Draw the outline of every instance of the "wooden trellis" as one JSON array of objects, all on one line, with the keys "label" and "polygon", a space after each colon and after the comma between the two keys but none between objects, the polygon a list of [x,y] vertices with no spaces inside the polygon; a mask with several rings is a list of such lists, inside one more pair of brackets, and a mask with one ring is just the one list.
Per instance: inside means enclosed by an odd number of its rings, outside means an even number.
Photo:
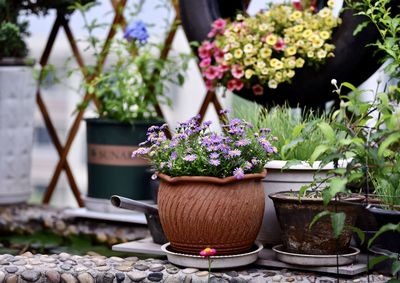
[{"label": "wooden trellis", "polygon": [[[109,31],[99,59],[96,63],[95,72],[89,76],[86,71],[86,67],[78,47],[74,36],[69,26],[69,15],[59,10],[58,12],[40,60],[41,70],[39,78],[41,80],[56,38],[60,29],[63,28],[67,36],[73,55],[77,62],[84,78],[88,82],[94,78],[101,72],[108,54],[111,42],[116,33],[118,27],[125,28],[126,22],[123,13],[127,0],[110,0],[114,11],[114,17],[109,29]],[[40,81],[39,81],[36,93],[36,98],[39,109],[42,114],[46,127],[59,156],[59,160],[55,168],[51,179],[43,198],[43,203],[48,204],[53,194],[61,173],[64,169],[68,182],[75,198],[79,206],[83,208],[84,204],[80,192],[67,159],[70,150],[77,133],[85,111],[83,108],[79,109],[75,115],[73,123],[68,132],[66,142],[62,145],[41,94]],[[160,54],[160,58],[166,58],[170,50],[178,26],[180,22],[180,15],[179,11],[178,0],[171,0],[175,13],[175,17],[164,43],[164,46]],[[204,117],[210,104],[213,104],[217,112],[223,109],[214,91],[208,91],[198,113]],[[98,109],[99,104],[94,95],[86,92],[81,103],[86,104],[93,101]],[[155,108],[157,113],[160,117],[164,117],[163,113],[158,103],[156,103]]]}]

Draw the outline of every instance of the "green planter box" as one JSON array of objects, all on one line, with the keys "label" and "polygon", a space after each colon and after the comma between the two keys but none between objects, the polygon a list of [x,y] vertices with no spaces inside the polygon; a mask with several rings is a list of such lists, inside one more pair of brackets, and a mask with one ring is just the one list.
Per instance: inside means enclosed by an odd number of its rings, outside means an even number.
[{"label": "green planter box", "polygon": [[88,198],[93,198],[109,200],[112,195],[118,195],[137,200],[145,200],[151,198],[150,184],[151,171],[147,161],[139,158],[131,158],[131,154],[138,146],[138,144],[146,140],[147,129],[152,125],[162,125],[164,122],[156,121],[140,121],[132,124],[117,122],[109,120],[95,118],[93,119],[86,119],[87,127],[87,145],[88,167]]}]

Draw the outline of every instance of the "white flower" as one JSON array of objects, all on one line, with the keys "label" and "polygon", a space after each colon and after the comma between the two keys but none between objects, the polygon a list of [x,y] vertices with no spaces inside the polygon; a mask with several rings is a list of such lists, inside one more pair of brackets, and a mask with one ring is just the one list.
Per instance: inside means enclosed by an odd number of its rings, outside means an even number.
[{"label": "white flower", "polygon": [[139,108],[140,107],[136,104],[132,105],[129,107],[129,109],[132,113],[133,112],[137,112]]}]

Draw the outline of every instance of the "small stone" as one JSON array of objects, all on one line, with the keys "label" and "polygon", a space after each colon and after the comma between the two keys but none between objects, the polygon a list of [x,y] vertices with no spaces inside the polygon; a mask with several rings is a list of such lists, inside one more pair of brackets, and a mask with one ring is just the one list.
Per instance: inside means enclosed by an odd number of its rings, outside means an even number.
[{"label": "small stone", "polygon": [[87,268],[82,266],[79,266],[74,269],[74,270],[79,273],[80,273],[87,270]]},{"label": "small stone", "polygon": [[180,283],[179,277],[175,276],[169,276],[165,279],[164,283]]},{"label": "small stone", "polygon": [[61,282],[64,283],[78,283],[78,281],[72,274],[68,273],[63,273],[61,276]]},{"label": "small stone", "polygon": [[194,268],[186,268],[181,271],[185,274],[191,274],[196,272],[199,271],[198,269]]},{"label": "small stone", "polygon": [[103,283],[113,283],[115,276],[111,273],[106,273],[103,278]]},{"label": "small stone", "polygon": [[0,263],[0,265],[8,265],[11,263],[9,261],[5,260],[1,260]]},{"label": "small stone", "polygon": [[77,262],[75,260],[69,259],[67,260],[63,263],[68,264],[72,266],[78,265],[77,264]]},{"label": "small stone", "polygon": [[7,276],[5,280],[5,283],[18,283],[18,276],[14,274],[11,274]]},{"label": "small stone", "polygon": [[145,271],[145,270],[149,269],[149,266],[142,264],[136,264],[135,263],[134,268],[141,271]]},{"label": "small stone", "polygon": [[67,264],[63,264],[59,267],[62,269],[67,271],[71,269],[73,267],[71,265]]},{"label": "small stone", "polygon": [[59,283],[61,278],[59,273],[57,271],[53,270],[50,270],[46,272],[46,276],[47,280],[51,283]]},{"label": "small stone", "polygon": [[261,276],[260,275],[260,273],[252,273],[251,275],[253,278]]},{"label": "small stone", "polygon": [[122,262],[125,260],[119,257],[113,256],[108,259],[115,262]]},{"label": "small stone", "polygon": [[272,277],[276,275],[276,273],[275,272],[267,271],[268,272],[264,272],[266,276],[267,275],[268,277]]},{"label": "small stone", "polygon": [[32,253],[28,251],[29,252],[26,252],[22,254],[21,255],[21,256],[26,257],[33,257],[33,254]]},{"label": "small stone", "polygon": [[136,262],[140,259],[137,257],[128,257],[124,259],[126,260],[124,261],[129,261]]},{"label": "small stone", "polygon": [[276,282],[280,282],[282,280],[282,276],[280,275],[276,275],[272,277],[272,281]]},{"label": "small stone", "polygon": [[32,265],[40,265],[41,263],[42,262],[38,259],[32,259],[28,262]]},{"label": "small stone", "polygon": [[303,277],[300,276],[296,276],[296,280],[299,281],[303,281]]},{"label": "small stone", "polygon": [[191,283],[192,281],[192,276],[190,275],[186,275],[184,278],[183,283]]},{"label": "small stone", "polygon": [[25,268],[30,270],[33,269],[33,266],[29,264],[28,264],[24,266],[26,267]]},{"label": "small stone", "polygon": [[358,278],[353,280],[354,283],[358,283],[362,281]]},{"label": "small stone", "polygon": [[294,282],[296,279],[293,277],[288,277],[286,280],[286,282]]},{"label": "small stone", "polygon": [[37,271],[31,270],[27,270],[21,273],[22,280],[23,279],[29,282],[35,282],[41,277],[41,273]]},{"label": "small stone", "polygon": [[56,268],[57,266],[58,265],[54,263],[50,263],[46,266],[49,268]]},{"label": "small stone", "polygon": [[254,273],[258,273],[258,270],[253,268],[252,269],[248,269],[247,272],[250,274]]},{"label": "small stone", "polygon": [[1,271],[0,272],[0,283],[2,283],[5,277],[5,273]]},{"label": "small stone", "polygon": [[125,279],[125,274],[121,272],[117,272],[115,275],[117,283],[120,283],[124,281]]},{"label": "small stone", "polygon": [[228,276],[233,277],[237,277],[240,275],[235,271],[230,271],[226,273]]},{"label": "small stone", "polygon": [[91,266],[95,265],[92,261],[86,260],[81,263],[81,264],[87,267],[93,267]]},{"label": "small stone", "polygon": [[119,271],[126,272],[132,271],[132,266],[124,265],[119,265],[115,266],[115,269]]},{"label": "small stone", "polygon": [[132,281],[137,282],[138,282],[146,278],[147,277],[145,272],[141,271],[131,271],[133,272],[128,272],[127,275]]},{"label": "small stone", "polygon": [[223,276],[223,273],[217,272],[213,272],[212,275],[216,276],[214,277],[219,277],[219,278]]},{"label": "small stone", "polygon": [[311,283],[315,283],[316,281],[316,277],[314,276],[310,276],[307,278]]},{"label": "small stone", "polygon": [[94,279],[89,273],[86,272],[84,273],[79,274],[77,278],[80,283],[93,283],[95,282]]},{"label": "small stone", "polygon": [[284,274],[284,276],[289,277],[293,276],[292,275],[292,273],[290,272],[288,272]]},{"label": "small stone", "polygon": [[5,269],[6,272],[7,270],[7,273],[14,273],[18,271],[18,267],[14,266],[6,266]]},{"label": "small stone", "polygon": [[41,262],[48,263],[53,263],[57,261],[55,258],[49,257],[41,257],[40,260]]},{"label": "small stone", "polygon": [[152,272],[159,272],[165,269],[163,265],[161,264],[154,264],[150,266],[149,270]]},{"label": "small stone", "polygon": [[229,282],[232,283],[245,283],[246,281],[246,280],[240,277],[234,277],[230,279]]},{"label": "small stone", "polygon": [[210,279],[210,283],[228,283],[229,281],[224,278],[221,278],[213,277]]},{"label": "small stone", "polygon": [[385,278],[381,273],[378,277],[378,279],[382,281],[386,279]]},{"label": "small stone", "polygon": [[195,275],[199,277],[201,277],[208,276],[209,272],[207,271],[198,271],[200,272],[196,272]]},{"label": "small stone", "polygon": [[96,258],[92,260],[95,265],[98,266],[103,266],[107,265],[106,262],[106,260],[102,259],[101,259]]},{"label": "small stone", "polygon": [[106,272],[104,271],[108,271],[112,268],[109,266],[99,266],[95,268],[99,271]]},{"label": "small stone", "polygon": [[150,273],[147,277],[147,279],[153,282],[157,282],[162,280],[163,278],[163,273],[161,272],[154,272]]},{"label": "small stone", "polygon": [[171,274],[175,274],[179,272],[179,269],[175,267],[171,267],[166,269],[167,273]]},{"label": "small stone", "polygon": [[24,260],[19,260],[14,262],[13,263],[13,264],[19,266],[25,265],[28,263]]},{"label": "small stone", "polygon": [[68,253],[63,252],[59,254],[59,257],[62,258],[66,258],[66,259],[71,257],[72,256]]}]

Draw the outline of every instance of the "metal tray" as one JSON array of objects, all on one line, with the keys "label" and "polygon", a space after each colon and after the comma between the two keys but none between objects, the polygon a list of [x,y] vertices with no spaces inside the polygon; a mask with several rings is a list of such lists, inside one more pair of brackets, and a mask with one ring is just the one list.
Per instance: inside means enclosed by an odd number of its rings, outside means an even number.
[{"label": "metal tray", "polygon": [[348,252],[344,254],[334,255],[313,255],[292,253],[285,251],[283,245],[277,245],[272,248],[276,255],[277,259],[283,262],[290,264],[305,266],[336,266],[337,264],[340,266],[344,265],[348,265],[352,263],[356,260],[357,256],[360,252],[360,250],[354,247],[350,247]]}]

